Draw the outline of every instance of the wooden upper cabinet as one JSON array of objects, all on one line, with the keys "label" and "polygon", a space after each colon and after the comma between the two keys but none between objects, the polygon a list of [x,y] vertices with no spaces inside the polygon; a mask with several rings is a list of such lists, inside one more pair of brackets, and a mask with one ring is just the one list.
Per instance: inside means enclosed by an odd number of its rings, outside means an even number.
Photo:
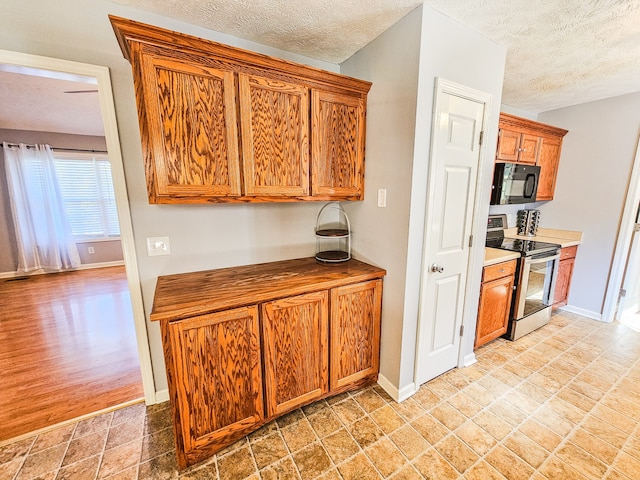
[{"label": "wooden upper cabinet", "polygon": [[312,193],[316,196],[330,196],[335,195],[357,199],[363,199],[364,172],[365,100],[362,96],[346,95],[314,90],[312,94]]},{"label": "wooden upper cabinet", "polygon": [[541,149],[538,164],[541,168],[536,199],[539,201],[546,200],[552,200],[554,195],[558,169],[561,150],[562,139],[552,137],[542,138]]},{"label": "wooden upper cabinet", "polygon": [[309,89],[304,86],[278,80],[240,73],[239,77],[240,97],[240,109],[245,187],[245,195],[282,195],[305,196],[309,194]]},{"label": "wooden upper cabinet", "polygon": [[536,200],[541,201],[553,200],[563,138],[569,131],[557,127],[518,117],[501,112],[499,123],[499,134],[496,155],[496,162],[509,162],[533,164],[540,166],[540,175]]},{"label": "wooden upper cabinet", "polygon": [[138,52],[142,88],[138,98],[141,121],[146,126],[145,145],[149,197],[156,201],[169,198],[196,197],[237,196],[241,194],[240,184],[234,79],[232,71],[212,68],[201,65],[185,63],[163,54],[161,49],[141,46]]},{"label": "wooden upper cabinet", "polygon": [[372,83],[271,57],[117,17],[109,16],[124,56],[132,63],[150,203],[261,202],[323,200],[362,200],[364,188],[364,155],[366,98]]}]

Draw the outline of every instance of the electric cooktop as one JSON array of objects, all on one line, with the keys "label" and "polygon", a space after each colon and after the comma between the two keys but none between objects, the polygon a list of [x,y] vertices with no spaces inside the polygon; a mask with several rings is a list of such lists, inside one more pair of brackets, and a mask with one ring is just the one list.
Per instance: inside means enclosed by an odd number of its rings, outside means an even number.
[{"label": "electric cooktop", "polygon": [[506,221],[506,215],[501,214],[499,215],[490,215],[488,221],[486,242],[486,246],[489,247],[518,252],[523,256],[529,256],[547,253],[555,253],[560,250],[561,245],[533,240],[517,238],[504,238],[504,230],[507,226]]}]

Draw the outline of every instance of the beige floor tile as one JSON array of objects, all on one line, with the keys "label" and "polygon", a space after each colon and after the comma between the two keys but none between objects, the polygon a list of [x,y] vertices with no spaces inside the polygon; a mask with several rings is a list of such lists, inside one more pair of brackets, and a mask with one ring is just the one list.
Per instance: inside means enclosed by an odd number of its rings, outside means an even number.
[{"label": "beige floor tile", "polygon": [[347,429],[361,448],[365,448],[379,440],[384,434],[382,431],[371,418],[367,417],[357,421],[351,425],[347,426]]},{"label": "beige floor tile", "polygon": [[374,411],[387,405],[387,402],[371,388],[369,388],[360,393],[354,396],[354,399],[365,412],[370,413]]},{"label": "beige floor tile", "polygon": [[465,422],[467,418],[448,403],[444,402],[431,409],[430,413],[439,421],[449,429],[454,430]]},{"label": "beige floor tile", "polygon": [[452,465],[461,473],[463,473],[473,465],[479,458],[479,456],[455,435],[449,435],[435,446],[436,450]]},{"label": "beige floor tile", "polygon": [[482,411],[472,419],[476,424],[482,428],[499,441],[506,437],[512,430],[510,425],[493,414],[487,411]]},{"label": "beige floor tile", "polygon": [[603,478],[603,477],[607,470],[607,466],[603,463],[582,449],[569,442],[559,448],[555,454],[559,459],[586,477],[596,480]]},{"label": "beige floor tile", "polygon": [[455,468],[447,462],[441,454],[434,449],[430,448],[412,462],[414,466],[425,479],[434,480],[451,480],[459,478],[459,474]]},{"label": "beige floor tile", "polygon": [[622,448],[627,438],[627,434],[608,423],[594,416],[588,416],[582,424],[582,428],[598,438],[607,442],[617,448]]},{"label": "beige floor tile", "polygon": [[414,465],[407,464],[399,471],[390,477],[393,480],[422,480],[424,477],[421,476],[413,466]]},{"label": "beige floor tile", "polygon": [[419,433],[432,445],[436,443],[446,436],[449,432],[449,429],[447,428],[434,417],[428,413],[411,422],[411,426]]},{"label": "beige floor tile", "polygon": [[322,438],[342,428],[342,424],[333,410],[329,408],[325,408],[307,418],[317,435]]},{"label": "beige floor tile", "polygon": [[613,467],[618,471],[622,473],[631,479],[637,478],[640,473],[640,460],[631,456],[624,452],[621,452],[614,462]]},{"label": "beige floor tile", "polygon": [[520,426],[519,431],[521,432],[548,451],[551,452],[562,442],[562,437],[534,420],[529,419]]},{"label": "beige floor tile", "polygon": [[506,478],[490,465],[484,461],[481,461],[473,466],[465,473],[464,478],[466,480],[505,480]]},{"label": "beige floor tile", "polygon": [[236,450],[225,456],[217,459],[218,470],[220,476],[220,480],[228,480],[240,478],[245,478],[257,472],[257,468],[255,466],[250,447],[248,445]]},{"label": "beige floor tile", "polygon": [[340,463],[360,451],[360,447],[347,430],[343,428],[332,434],[324,438],[322,442],[327,452],[335,464]]},{"label": "beige floor tile", "polygon": [[280,430],[283,437],[290,451],[293,452],[297,451],[306,446],[316,441],[317,437],[308,420],[304,417],[295,422],[287,425]]},{"label": "beige floor tile", "polygon": [[[268,467],[260,471],[260,476],[261,480],[282,480],[286,479],[289,480],[300,479],[300,476],[296,467],[293,461],[289,456],[283,460]],[[211,477],[213,480],[217,477]]]},{"label": "beige floor tile", "polygon": [[607,465],[611,465],[617,455],[619,450],[603,440],[596,437],[585,430],[579,429],[569,438],[570,442],[576,445],[595,457]]},{"label": "beige floor tile", "polygon": [[514,453],[520,458],[530,465],[535,469],[539,468],[542,463],[547,459],[550,454],[547,450],[543,448],[534,441],[519,431],[516,431],[504,440],[503,445]]},{"label": "beige floor tile", "polygon": [[529,479],[534,472],[534,468],[521,459],[515,454],[506,448],[500,445],[499,445],[483,458],[486,461],[503,475],[510,480],[520,480]]},{"label": "beige floor tile", "polygon": [[284,458],[289,453],[279,431],[264,437],[251,444],[251,447],[258,469],[262,469]]},{"label": "beige floor tile", "polygon": [[369,479],[373,480],[382,478],[373,465],[364,454],[361,453],[344,463],[338,466],[338,469],[343,479],[348,480],[356,480]]},{"label": "beige floor tile", "polygon": [[364,417],[365,412],[353,398],[349,398],[341,402],[332,406],[333,411],[336,413],[337,417],[341,420],[343,424],[350,424]]},{"label": "beige floor tile", "polygon": [[54,477],[56,470],[60,467],[67,447],[67,443],[54,446],[26,456],[24,463],[15,480],[30,480],[36,478],[43,477],[50,472],[54,472]]},{"label": "beige floor tile", "polygon": [[426,450],[430,445],[416,430],[409,425],[407,425],[397,430],[389,436],[393,442],[410,460],[413,459]]},{"label": "beige floor tile", "polygon": [[483,407],[475,401],[465,393],[461,391],[450,397],[447,401],[453,408],[464,415],[468,418],[472,417],[481,411]]},{"label": "beige floor tile", "polygon": [[404,425],[405,425],[404,419],[389,405],[385,405],[385,406],[371,413],[371,416],[385,434],[389,434]]},{"label": "beige floor tile", "polygon": [[381,440],[367,448],[365,452],[370,461],[374,465],[384,478],[387,478],[397,471],[407,463],[407,460],[397,447],[387,438],[382,438]]},{"label": "beige floor tile", "polygon": [[497,444],[497,441],[487,432],[471,420],[466,422],[455,431],[457,436],[479,455],[484,455]]},{"label": "beige floor tile", "polygon": [[302,480],[309,480],[315,478],[332,467],[332,462],[322,446],[318,443],[309,446],[293,454],[293,459],[296,464]]}]

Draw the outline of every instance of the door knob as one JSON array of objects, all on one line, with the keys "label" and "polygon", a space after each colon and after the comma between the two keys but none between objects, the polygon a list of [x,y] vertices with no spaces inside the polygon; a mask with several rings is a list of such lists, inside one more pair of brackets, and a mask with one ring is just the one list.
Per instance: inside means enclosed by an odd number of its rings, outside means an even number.
[{"label": "door knob", "polygon": [[431,272],[433,272],[442,273],[444,270],[444,268],[435,263],[431,265]]}]

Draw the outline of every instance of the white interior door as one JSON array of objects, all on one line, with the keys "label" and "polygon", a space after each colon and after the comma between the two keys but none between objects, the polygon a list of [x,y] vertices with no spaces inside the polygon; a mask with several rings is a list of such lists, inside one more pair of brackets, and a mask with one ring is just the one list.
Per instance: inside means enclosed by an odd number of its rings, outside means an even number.
[{"label": "white interior door", "polygon": [[635,223],[625,269],[620,300],[616,315],[616,320],[620,320],[627,315],[633,315],[640,311],[640,206],[636,214]]},{"label": "white interior door", "polygon": [[457,366],[460,349],[460,341],[473,215],[485,104],[485,98],[474,98],[448,86],[448,82],[438,81],[436,93],[429,175],[429,190],[426,216],[422,274],[419,327],[419,341],[416,370],[416,379],[419,385]]}]

